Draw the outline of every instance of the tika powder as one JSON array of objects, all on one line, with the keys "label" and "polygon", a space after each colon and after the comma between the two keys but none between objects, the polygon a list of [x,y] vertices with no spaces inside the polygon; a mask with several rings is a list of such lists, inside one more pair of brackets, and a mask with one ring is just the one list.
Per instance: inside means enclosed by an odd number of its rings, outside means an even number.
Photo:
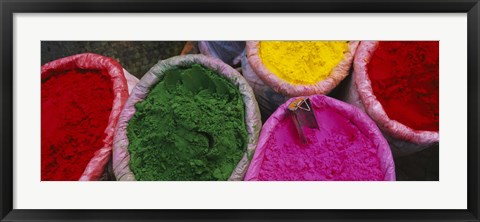
[{"label": "tika powder", "polygon": [[189,68],[175,68],[166,71],[164,77],[157,85],[153,87],[145,100],[135,105],[136,112],[127,126],[127,134],[129,141],[130,167],[137,180],[152,181],[160,180],[165,181],[192,181],[227,180],[242,157],[246,150],[248,141],[245,121],[244,102],[239,90],[225,78],[199,65],[196,64]]},{"label": "tika powder", "polygon": [[377,153],[378,145],[373,142],[368,132],[357,123],[348,118],[348,114],[344,114],[320,102],[312,102],[319,125],[319,129],[311,129],[307,127],[302,127],[308,142],[304,145],[299,138],[292,118],[287,116],[278,124],[265,145],[265,155],[258,176],[258,180],[269,181],[350,181],[383,180],[384,176]]},{"label": "tika powder", "polygon": [[344,54],[348,51],[348,41],[260,41],[259,54],[263,63],[267,68],[270,71],[281,79],[289,83],[299,85],[308,85],[315,84],[323,80],[329,76],[336,65],[344,58]]},{"label": "tika powder", "polygon": [[41,93],[41,181],[68,181],[79,180],[85,169],[97,150],[103,147],[103,141],[106,137],[105,130],[107,126],[112,108],[114,96],[110,77],[105,71],[74,69],[53,75],[46,79],[42,79]]},{"label": "tika powder", "polygon": [[367,66],[367,72],[371,81],[374,94],[385,110],[389,118],[397,121],[415,130],[439,131],[439,41],[381,41],[372,56]]}]

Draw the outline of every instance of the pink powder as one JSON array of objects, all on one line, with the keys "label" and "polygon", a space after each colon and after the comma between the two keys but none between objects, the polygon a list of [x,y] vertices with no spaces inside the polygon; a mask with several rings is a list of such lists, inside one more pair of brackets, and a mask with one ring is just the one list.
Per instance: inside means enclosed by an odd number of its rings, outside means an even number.
[{"label": "pink powder", "polygon": [[[362,122],[357,123],[359,115],[345,114],[345,110],[337,109],[326,102],[334,99],[311,100],[318,120],[319,129],[304,128],[308,143],[302,144],[296,131],[294,124],[289,115],[285,112],[279,122],[273,126],[261,152],[264,157],[259,162],[258,173],[255,179],[262,180],[279,180],[283,181],[290,180],[298,181],[315,180],[335,180],[346,181],[369,180],[384,180],[385,174],[377,153],[377,148],[384,144],[378,144],[371,138],[380,133],[374,124]],[[375,126],[374,130],[365,130],[366,126]],[[246,176],[252,178],[250,171]],[[391,155],[388,149],[389,159]]]}]

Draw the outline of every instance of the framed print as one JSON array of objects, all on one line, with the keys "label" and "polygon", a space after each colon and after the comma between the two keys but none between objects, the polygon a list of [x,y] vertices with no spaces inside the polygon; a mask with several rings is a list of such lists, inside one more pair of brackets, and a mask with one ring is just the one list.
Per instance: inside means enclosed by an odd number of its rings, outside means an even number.
[{"label": "framed print", "polygon": [[283,1],[230,2],[210,1],[73,1],[1,1],[2,29],[1,84],[1,221],[73,220],[100,221],[243,220],[248,221],[349,220],[479,221],[478,166],[478,99],[479,5],[477,0],[463,1],[309,1],[305,2]]}]

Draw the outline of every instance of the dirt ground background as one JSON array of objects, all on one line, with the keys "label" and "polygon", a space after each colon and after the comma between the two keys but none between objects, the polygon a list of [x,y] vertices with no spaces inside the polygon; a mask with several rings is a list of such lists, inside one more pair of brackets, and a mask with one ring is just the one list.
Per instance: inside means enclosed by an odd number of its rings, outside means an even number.
[{"label": "dirt ground background", "polygon": [[[91,52],[114,58],[129,72],[140,79],[150,68],[160,60],[178,55],[182,52],[193,53],[198,53],[197,47],[185,47],[186,41],[147,41],[149,42],[134,41],[42,41],[41,46],[41,63],[42,65],[48,62],[64,57],[81,53]],[[434,146],[423,151],[407,156],[399,157],[395,157],[396,175],[398,181],[439,181],[439,146]],[[342,84],[329,96],[336,97],[338,92],[345,86]]]}]

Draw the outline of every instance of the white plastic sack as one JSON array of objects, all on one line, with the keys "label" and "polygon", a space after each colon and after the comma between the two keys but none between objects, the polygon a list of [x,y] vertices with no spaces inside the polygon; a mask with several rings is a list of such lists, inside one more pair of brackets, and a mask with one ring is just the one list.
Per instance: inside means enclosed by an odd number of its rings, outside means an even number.
[{"label": "white plastic sack", "polygon": [[220,60],[202,55],[185,55],[170,58],[159,62],[148,71],[136,85],[127,101],[121,114],[115,132],[113,148],[113,170],[117,180],[128,181],[135,181],[135,176],[129,167],[130,155],[128,149],[129,142],[126,129],[129,121],[136,111],[134,105],[139,102],[143,101],[147,96],[151,88],[155,86],[162,78],[165,71],[177,67],[189,67],[194,64],[199,64],[217,73],[222,75],[233,84],[238,86],[243,98],[245,106],[245,119],[248,135],[248,143],[246,152],[230,176],[229,180],[242,180],[255,150],[261,125],[259,109],[252,90],[246,81],[237,71]]},{"label": "white plastic sack", "polygon": [[382,106],[373,93],[370,80],[366,68],[371,56],[379,43],[375,41],[362,41],[357,50],[354,61],[354,67],[353,76],[347,87],[347,94],[343,100],[360,108],[366,112],[375,122],[379,127],[390,144],[393,154],[397,156],[401,156],[415,153],[439,143],[439,132],[415,130],[401,123],[389,118]]},{"label": "white plastic sack", "polygon": [[[359,128],[365,135],[369,135],[369,139],[376,145],[376,154],[380,162],[380,166],[381,170],[384,174],[384,181],[396,181],[395,166],[393,158],[387,142],[374,122],[363,112],[359,108],[329,97],[321,95],[309,96],[309,98],[313,107],[322,107],[335,110],[338,113],[347,118]],[[297,98],[291,98],[280,106],[265,123],[260,134],[256,151],[244,179],[248,181],[252,180],[254,181],[259,180],[259,174],[263,161],[266,157],[268,155],[266,151],[269,141],[270,135],[277,130],[278,125],[286,119],[284,118],[291,118],[287,106]],[[320,139],[318,142],[319,146],[324,142]],[[322,119],[317,120],[322,123]]]},{"label": "white plastic sack", "polygon": [[106,136],[103,141],[104,142],[103,146],[98,148],[91,160],[89,162],[79,180],[99,180],[104,173],[111,156],[114,130],[118,120],[121,111],[125,102],[128,97],[128,86],[124,71],[119,63],[114,59],[91,53],[84,53],[62,58],[48,63],[41,67],[41,74],[43,79],[55,74],[56,72],[74,69],[83,69],[106,70],[111,79],[112,83],[112,89],[114,92],[114,98],[111,111],[105,132]]}]

